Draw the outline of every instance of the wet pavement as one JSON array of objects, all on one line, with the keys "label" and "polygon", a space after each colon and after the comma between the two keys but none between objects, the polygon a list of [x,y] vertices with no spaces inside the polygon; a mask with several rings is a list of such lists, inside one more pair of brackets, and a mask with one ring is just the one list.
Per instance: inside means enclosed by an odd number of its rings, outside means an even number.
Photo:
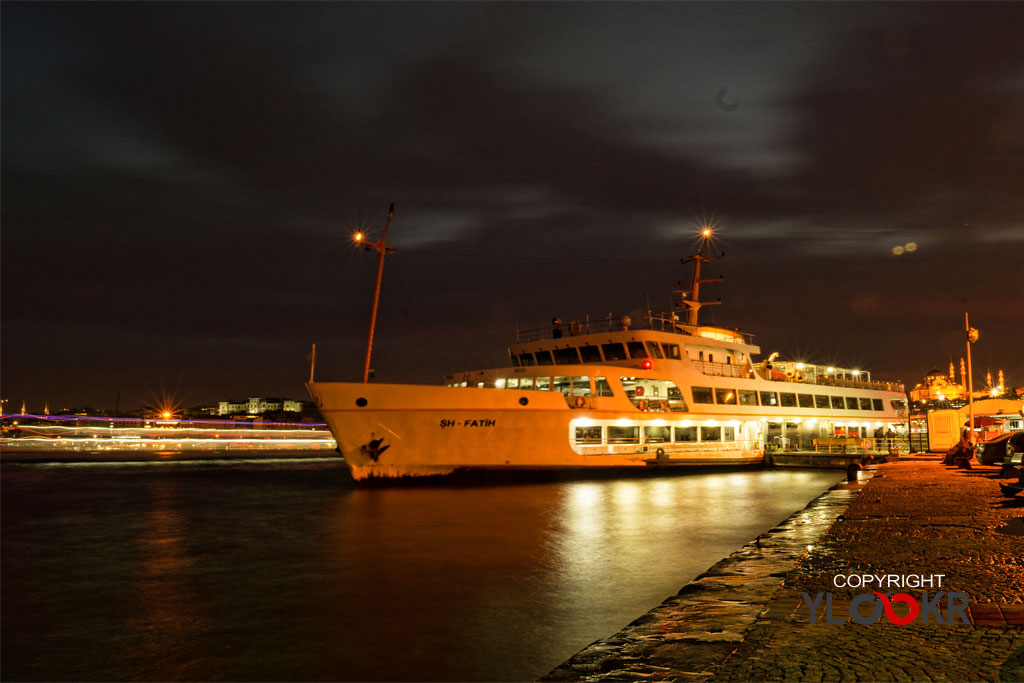
[{"label": "wet pavement", "polygon": [[[661,605],[607,639],[596,642],[548,674],[544,681],[650,680],[798,680],[802,681],[893,680],[1024,680],[1024,500],[1002,496],[998,468],[953,469],[940,465],[936,455],[887,463],[862,474],[861,482],[836,486],[771,531],[721,561]],[[871,625],[853,622],[849,602],[872,588],[836,588],[837,577],[865,574],[943,576],[941,588],[883,588],[888,593],[905,592],[918,599],[923,589],[939,600],[931,621],[896,625],[883,616]],[[949,600],[936,595],[937,591],[964,593],[966,624],[950,617]],[[819,593],[830,594],[831,610],[825,615],[826,599],[819,600],[813,625],[803,592],[814,598]],[[907,614],[907,605],[894,602],[896,618]],[[871,613],[862,605],[858,615]]]}]

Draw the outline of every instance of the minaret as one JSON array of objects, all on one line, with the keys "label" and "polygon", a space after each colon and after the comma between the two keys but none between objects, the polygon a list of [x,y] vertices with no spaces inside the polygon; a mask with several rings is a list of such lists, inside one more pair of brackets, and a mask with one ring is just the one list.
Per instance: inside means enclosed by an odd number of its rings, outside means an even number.
[{"label": "minaret", "polygon": [[48,415],[50,414],[49,411],[48,402],[47,400],[44,404],[44,415]]},{"label": "minaret", "polygon": [[20,414],[24,415],[27,414],[26,411],[26,403],[24,399],[23,400],[21,406]]},{"label": "minaret", "polygon": [[955,384],[956,380],[953,361],[950,356],[949,369],[949,374],[950,382]]},{"label": "minaret", "polygon": [[1004,387],[1005,387],[1003,370],[999,368],[998,375],[998,388],[1001,394],[1005,392]]},{"label": "minaret", "polygon": [[989,369],[986,374],[986,384],[989,389],[993,388],[991,371]]}]

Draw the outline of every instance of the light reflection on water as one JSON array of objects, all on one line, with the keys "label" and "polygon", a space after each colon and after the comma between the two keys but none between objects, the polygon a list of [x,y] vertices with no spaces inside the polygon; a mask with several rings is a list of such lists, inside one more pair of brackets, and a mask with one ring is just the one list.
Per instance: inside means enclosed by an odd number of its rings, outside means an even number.
[{"label": "light reflection on water", "polygon": [[88,469],[3,468],[2,679],[457,680],[529,680],[538,677],[593,640],[607,636],[663,600],[723,556],[780,521],[841,478],[836,472],[762,471],[696,474],[659,479],[594,481],[469,488],[356,490],[339,467],[246,464],[234,467]]}]

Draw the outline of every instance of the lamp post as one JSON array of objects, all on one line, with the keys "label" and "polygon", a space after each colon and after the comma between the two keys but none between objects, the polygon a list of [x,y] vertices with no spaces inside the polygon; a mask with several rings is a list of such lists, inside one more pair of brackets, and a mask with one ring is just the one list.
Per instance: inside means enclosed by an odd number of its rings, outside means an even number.
[{"label": "lamp post", "polygon": [[979,337],[978,330],[970,327],[969,322],[968,313],[965,312],[966,351],[967,357],[967,383],[969,415],[969,425],[970,443],[976,446],[976,437],[974,429],[973,392],[972,372],[971,349],[971,344],[977,341]]},{"label": "lamp post", "polygon": [[378,251],[379,256],[368,340],[362,383],[368,383],[370,368],[371,356],[380,292],[384,259],[387,254],[393,253],[394,249],[386,244],[386,234],[394,213],[394,204],[390,204],[388,218],[380,238],[373,242],[365,242],[366,236],[361,232],[356,234],[355,241],[363,245],[366,250],[374,249]]}]

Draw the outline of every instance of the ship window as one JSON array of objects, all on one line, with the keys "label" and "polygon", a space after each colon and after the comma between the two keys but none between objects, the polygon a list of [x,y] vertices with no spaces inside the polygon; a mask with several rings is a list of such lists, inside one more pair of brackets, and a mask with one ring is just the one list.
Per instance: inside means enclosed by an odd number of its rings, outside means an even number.
[{"label": "ship window", "polygon": [[814,396],[807,394],[798,394],[798,402],[800,407],[807,408],[814,408]]},{"label": "ship window", "polygon": [[664,357],[663,356],[661,348],[659,342],[648,341],[646,344],[647,349],[651,356],[656,359],[660,359]]},{"label": "ship window", "polygon": [[761,391],[760,394],[761,406],[778,406],[778,397],[776,392],[771,392]]},{"label": "ship window", "polygon": [[872,410],[871,398],[859,398],[859,406],[861,410]]},{"label": "ship window", "polygon": [[692,389],[693,399],[694,403],[704,403],[708,404],[713,403],[713,395],[711,387],[701,387],[693,386]]},{"label": "ship window", "polygon": [[875,411],[884,411],[883,403],[882,399],[872,399],[872,409]]},{"label": "ship window", "polygon": [[757,391],[741,390],[738,392],[739,404],[741,405],[758,406]]},{"label": "ship window", "polygon": [[580,353],[583,363],[601,363],[601,358],[600,351],[596,345],[588,345],[580,347]]},{"label": "ship window", "polygon": [[519,390],[532,390],[534,383],[534,378],[530,377],[524,377],[520,379],[520,383]]},{"label": "ship window", "polygon": [[715,388],[715,402],[719,404],[726,404],[733,405],[737,404],[737,398],[735,390],[724,388]]},{"label": "ship window", "polygon": [[591,391],[590,380],[589,376],[575,376],[571,378],[572,386],[572,395],[577,396],[591,396]]},{"label": "ship window", "polygon": [[503,378],[496,378],[494,382],[494,387],[500,389],[505,388],[506,384],[506,380]]},{"label": "ship window", "polygon": [[648,357],[647,353],[642,342],[636,341],[631,341],[626,343],[630,357],[635,359]]},{"label": "ship window", "polygon": [[723,429],[723,439],[726,441],[736,441],[735,427],[731,426],[724,426]]},{"label": "ship window", "polygon": [[590,426],[588,427],[575,427],[575,439],[577,444],[600,444],[602,441],[602,426]]},{"label": "ship window", "polygon": [[532,353],[523,353],[519,355],[520,362],[523,367],[527,367],[536,365],[534,358]]},{"label": "ship window", "polygon": [[550,384],[551,380],[550,377],[537,377],[536,380],[536,389],[544,391],[550,390]]},{"label": "ship window", "polygon": [[675,427],[675,442],[697,442],[697,427]]},{"label": "ship window", "polygon": [[700,428],[702,442],[715,441],[721,441],[721,427],[716,426],[710,427],[705,426]]},{"label": "ship window", "polygon": [[565,376],[557,376],[553,378],[551,390],[556,392],[560,392],[564,395],[569,395],[571,386],[569,377]]},{"label": "ship window", "polygon": [[845,405],[843,397],[839,396],[831,396],[831,403],[832,409],[844,409]]},{"label": "ship window", "polygon": [[663,343],[662,346],[664,353],[665,357],[669,359],[679,360],[681,358],[680,354],[680,350],[678,344],[673,344]]},{"label": "ship window", "polygon": [[576,347],[568,347],[570,348],[556,349],[553,351],[556,364],[579,364],[580,362],[578,352]]},{"label": "ship window", "polygon": [[605,377],[595,377],[595,388],[596,396],[612,396],[613,394],[609,384]]},{"label": "ship window", "polygon": [[510,355],[513,367],[520,367],[521,365],[520,361],[518,356],[511,354]]},{"label": "ship window", "polygon": [[536,352],[537,365],[542,366],[548,366],[554,364],[551,354],[551,351],[546,350]]},{"label": "ship window", "polygon": [[828,409],[830,406],[829,396],[815,395],[814,397],[815,403],[815,407],[821,409]]},{"label": "ship window", "polygon": [[783,407],[793,407],[797,406],[796,395],[792,393],[780,393],[780,405]]},{"label": "ship window", "polygon": [[669,410],[673,412],[687,412],[688,410],[684,399],[682,393],[676,385],[672,382],[667,382],[667,391]]},{"label": "ship window", "polygon": [[628,398],[638,409],[657,411],[684,412],[688,410],[681,392],[676,384],[668,380],[630,377],[621,377],[620,380]]},{"label": "ship window", "polygon": [[846,397],[845,400],[846,404],[846,408],[852,410],[858,410],[858,402],[857,398],[853,397]]},{"label": "ship window", "polygon": [[635,444],[639,443],[639,426],[618,426],[610,425],[608,428],[608,442],[611,444]]},{"label": "ship window", "polygon": [[671,428],[667,426],[645,426],[643,430],[645,443],[663,443],[671,441]]},{"label": "ship window", "polygon": [[519,384],[519,378],[514,377],[512,378],[507,378],[505,381],[505,387],[510,389],[514,389],[518,388]]},{"label": "ship window", "polygon": [[627,357],[623,344],[619,343],[609,343],[605,344],[602,344],[601,348],[603,352],[606,361],[612,361],[625,360]]}]

